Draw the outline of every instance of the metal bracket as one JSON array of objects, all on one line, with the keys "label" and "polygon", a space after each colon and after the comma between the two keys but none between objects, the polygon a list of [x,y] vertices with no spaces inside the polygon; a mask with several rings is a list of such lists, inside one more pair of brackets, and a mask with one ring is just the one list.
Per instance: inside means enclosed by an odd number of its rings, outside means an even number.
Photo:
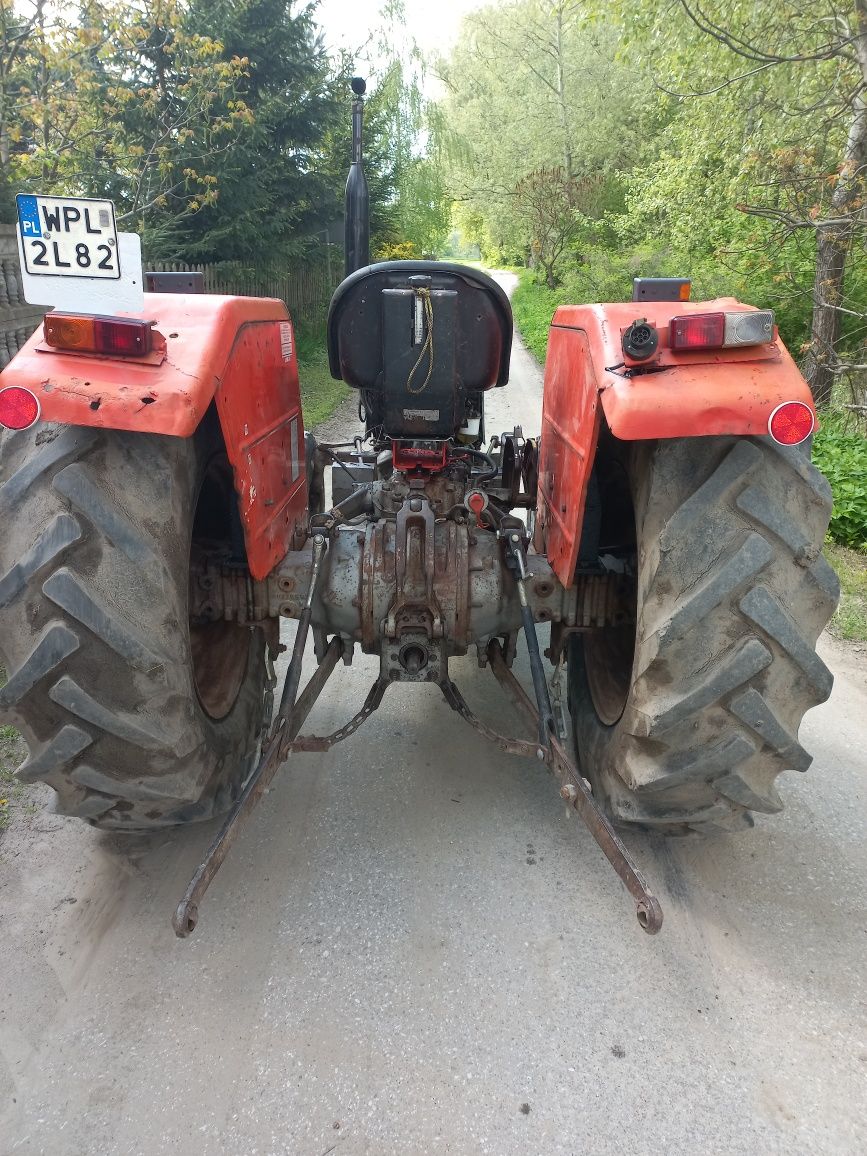
[{"label": "metal bracket", "polygon": [[199,905],[232,846],[242,825],[266,791],[285,757],[284,751],[288,748],[320,694],[342,653],[344,643],[338,638],[333,638],[327,649],[323,661],[311,677],[288,717],[278,715],[274,728],[262,757],[247,781],[242,792],[192,877],[171,921],[178,938],[187,938],[197,926]]},{"label": "metal bracket", "polygon": [[[296,701],[304,639],[297,639],[281,703],[266,749],[226,820],[194,874],[174,914],[173,925],[177,937],[187,938],[197,926],[199,905],[225,859],[243,823],[260,800],[286,757],[292,752],[324,752],[359,729],[381,703],[389,681],[379,677],[372,686],[361,709],[344,726],[324,737],[297,734],[319,697],[344,650],[344,641],[335,636],[326,648],[321,662]],[[505,753],[535,758],[546,763],[561,782],[560,796],[577,812],[635,900],[637,920],[645,931],[654,935],[662,926],[663,912],[630,855],[594,799],[589,786],[550,729],[540,730],[540,713],[507,665],[503,646],[496,640],[491,641],[486,652],[492,671],[524,718],[541,735],[538,742],[506,737],[484,723],[473,713],[455,684],[447,677],[439,684],[447,703],[481,734]],[[308,603],[315,585],[314,573]]]},{"label": "metal bracket", "polygon": [[294,752],[326,751],[355,732],[378,707],[389,684],[381,678],[373,684],[362,708],[340,729],[325,737],[298,736],[298,731],[318,698],[343,652],[342,640],[335,636],[327,647],[322,661],[287,716],[278,714],[266,749],[237,801],[195,872],[173,917],[173,927],[178,938],[187,938],[197,926],[199,904],[224,861],[244,821],[254,809],[287,756]]},{"label": "metal bracket", "polygon": [[435,558],[435,516],[426,498],[413,495],[401,508],[397,515],[394,550],[396,589],[395,597],[386,619],[385,630],[386,637],[393,638],[398,635],[398,616],[407,608],[422,609],[430,620],[430,638],[443,637],[443,618],[441,608],[434,590]]}]

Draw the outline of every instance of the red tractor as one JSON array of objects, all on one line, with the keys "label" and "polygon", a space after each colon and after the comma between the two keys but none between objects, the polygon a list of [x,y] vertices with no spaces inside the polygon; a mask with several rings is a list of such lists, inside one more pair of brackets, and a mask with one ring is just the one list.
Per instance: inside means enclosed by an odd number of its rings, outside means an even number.
[{"label": "red tractor", "polygon": [[[358,390],[365,428],[352,446],[319,445],[303,426],[292,321],[279,300],[152,292],[135,316],[53,311],[0,378],[0,657],[9,678],[0,691],[0,718],[22,731],[31,752],[17,774],[54,787],[58,811],[118,832],[228,817],[174,916],[178,935],[192,932],[200,900],[244,818],[291,751],[326,750],[361,727],[393,682],[436,683],[453,709],[505,751],[545,761],[633,896],[644,930],[658,931],[662,912],[615,832],[616,825],[676,833],[751,826],[751,811],[778,812],[777,774],[811,762],[797,738],[803,712],[828,697],[833,679],[814,648],[839,596],[836,578],[820,552],[831,509],[830,487],[809,461],[815,417],[810,393],[774,327],[773,314],[728,299],[689,303],[687,282],[637,281],[632,303],[562,306],[553,317],[546,362],[541,437],[484,433],[484,397],[508,382],[512,324],[509,300],[493,279],[466,266],[435,262],[367,263],[360,92],[355,103],[355,158],[348,188],[347,276],[334,294],[327,323],[331,372]],[[357,648],[377,661],[370,693],[342,729],[326,737],[302,735],[303,722],[340,659],[348,664]],[[502,684],[528,737],[499,734],[474,716],[449,674],[449,659],[472,650]],[[294,649],[275,714],[275,667],[281,616],[299,619]],[[533,677],[530,696],[511,671],[522,631]],[[567,752],[559,691],[564,670],[575,756]],[[301,659],[311,634],[318,667],[301,691]],[[536,632],[548,626],[551,693]]]}]

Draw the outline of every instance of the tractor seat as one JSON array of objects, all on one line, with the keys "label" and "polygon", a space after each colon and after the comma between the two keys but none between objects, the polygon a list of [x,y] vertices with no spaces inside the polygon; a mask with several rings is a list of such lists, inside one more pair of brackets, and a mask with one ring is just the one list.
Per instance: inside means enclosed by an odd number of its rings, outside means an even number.
[{"label": "tractor seat", "polygon": [[[381,390],[392,369],[405,380],[404,361],[411,368],[421,352],[413,330],[416,289],[429,288],[434,322],[434,377],[450,376],[450,381],[438,380],[435,393],[446,387],[477,391],[507,384],[512,336],[512,317],[509,299],[501,287],[487,275],[467,266],[433,261],[392,261],[374,264],[350,274],[337,288],[330,303],[327,328],[330,375],[362,390]],[[401,365],[389,365],[395,358]]]}]

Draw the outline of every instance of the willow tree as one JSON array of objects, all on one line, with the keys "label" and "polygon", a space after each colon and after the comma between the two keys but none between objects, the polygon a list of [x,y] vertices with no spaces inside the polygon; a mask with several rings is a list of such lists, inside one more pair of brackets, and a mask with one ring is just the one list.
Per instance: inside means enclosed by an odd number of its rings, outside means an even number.
[{"label": "willow tree", "polygon": [[529,174],[558,169],[567,183],[595,174],[612,175],[630,166],[656,112],[648,81],[630,61],[616,57],[621,30],[611,19],[593,20],[586,5],[573,0],[515,0],[470,13],[464,20],[457,46],[448,58],[440,61],[437,69],[447,90],[442,110],[449,129],[448,182],[466,220],[482,222],[484,236],[473,238],[504,256],[529,255],[533,240],[518,189]]}]

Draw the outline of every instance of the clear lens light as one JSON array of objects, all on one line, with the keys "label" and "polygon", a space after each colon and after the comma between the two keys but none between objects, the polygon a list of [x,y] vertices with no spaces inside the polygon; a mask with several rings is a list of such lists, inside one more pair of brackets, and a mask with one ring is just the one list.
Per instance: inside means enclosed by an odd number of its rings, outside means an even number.
[{"label": "clear lens light", "polygon": [[726,312],[723,342],[723,347],[769,343],[773,338],[774,324],[774,315],[772,310],[763,310],[759,311]]}]

